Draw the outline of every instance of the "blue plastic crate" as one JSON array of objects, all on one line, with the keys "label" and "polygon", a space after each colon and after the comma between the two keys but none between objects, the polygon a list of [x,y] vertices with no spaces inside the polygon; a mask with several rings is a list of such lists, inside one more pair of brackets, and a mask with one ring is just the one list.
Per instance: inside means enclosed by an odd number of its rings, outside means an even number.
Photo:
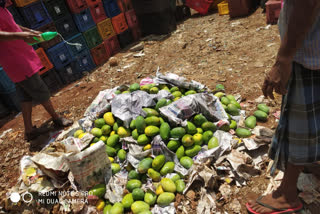
[{"label": "blue plastic crate", "polygon": [[121,12],[121,11],[118,5],[116,0],[104,0],[103,3],[104,8],[106,13],[109,18],[111,18],[120,14]]},{"label": "blue plastic crate", "polygon": [[2,67],[0,67],[0,94],[6,94],[11,93],[16,91],[15,85],[7,75],[5,71],[4,71]]},{"label": "blue plastic crate", "polygon": [[86,9],[77,14],[73,14],[73,17],[76,24],[80,32],[84,32],[88,30],[96,25],[94,21],[90,12],[90,9]]},{"label": "blue plastic crate", "polygon": [[85,38],[81,35],[83,34],[78,34],[68,40],[67,41],[71,43],[77,43],[81,44],[81,46],[77,45],[67,45],[69,51],[72,57],[73,57],[86,50],[88,50],[88,46],[87,46]]},{"label": "blue plastic crate", "polygon": [[20,13],[24,19],[26,23],[26,26],[30,28],[35,29],[39,28],[45,25],[50,23],[52,20],[49,14],[42,1],[40,1],[29,5],[25,7],[19,8]]},{"label": "blue plastic crate", "polygon": [[62,42],[50,48],[46,51],[48,56],[55,67],[57,69],[63,68],[65,65],[69,64],[72,60],[71,54],[70,54],[66,44],[65,42]]},{"label": "blue plastic crate", "polygon": [[57,69],[57,72],[60,78],[64,84],[68,84],[81,78],[82,76],[82,72],[79,68],[77,61],[73,61],[59,69]]},{"label": "blue plastic crate", "polygon": [[56,21],[55,24],[56,27],[58,32],[62,35],[64,39],[68,39],[75,35],[79,33],[79,32],[73,20],[71,15],[68,15]]},{"label": "blue plastic crate", "polygon": [[67,15],[69,12],[67,5],[66,5],[64,0],[44,0],[46,8],[47,8],[48,12],[53,20],[57,20]]},{"label": "blue plastic crate", "polygon": [[84,50],[84,51],[78,54],[75,58],[79,67],[80,71],[85,72],[85,71],[89,72],[93,70],[96,66],[93,60],[89,50]]},{"label": "blue plastic crate", "polygon": [[21,26],[26,26],[26,24],[23,18],[15,6],[11,5],[13,6],[7,7],[7,8],[12,15],[16,23]]}]

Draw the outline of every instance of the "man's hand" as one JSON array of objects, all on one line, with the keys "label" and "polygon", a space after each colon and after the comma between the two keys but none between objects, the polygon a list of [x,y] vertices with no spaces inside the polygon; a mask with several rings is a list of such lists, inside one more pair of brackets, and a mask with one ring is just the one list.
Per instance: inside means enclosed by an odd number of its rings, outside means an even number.
[{"label": "man's hand", "polygon": [[34,38],[34,37],[39,38],[41,37],[39,33],[29,32],[21,32],[17,33],[17,38],[20,39],[24,40],[27,43],[31,44],[37,42]]},{"label": "man's hand", "polygon": [[29,32],[34,33],[41,34],[42,32],[27,28],[19,25],[19,26],[23,32]]},{"label": "man's hand", "polygon": [[265,97],[269,97],[274,100],[273,91],[274,91],[279,94],[284,95],[287,93],[287,88],[288,82],[290,78],[291,72],[291,68],[292,64],[291,60],[280,60],[278,59],[274,65],[271,70],[267,75],[264,81],[264,83],[262,89],[263,93]]}]

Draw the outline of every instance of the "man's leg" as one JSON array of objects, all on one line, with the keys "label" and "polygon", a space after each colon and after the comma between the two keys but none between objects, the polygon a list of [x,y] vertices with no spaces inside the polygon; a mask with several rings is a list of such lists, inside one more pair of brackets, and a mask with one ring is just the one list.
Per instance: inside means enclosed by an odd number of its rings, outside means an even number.
[{"label": "man's leg", "polygon": [[50,115],[51,116],[53,120],[55,120],[59,119],[59,117],[54,108],[50,99],[47,101],[42,103],[43,106]]},{"label": "man's leg", "polygon": [[[263,197],[261,200],[262,203],[266,204],[278,209],[294,208],[299,207],[301,203],[298,197],[297,186],[297,182],[299,175],[303,169],[304,167],[303,166],[299,166],[288,163],[287,169],[286,170],[281,184],[279,188],[273,193]],[[250,207],[255,211],[259,213],[268,213],[274,211],[270,209],[263,206],[262,206],[255,201],[249,201]]]},{"label": "man's leg", "polygon": [[24,122],[25,132],[26,134],[31,133],[33,128],[32,123],[32,118],[31,120],[32,112],[32,102],[21,102],[21,108]]},{"label": "man's leg", "polygon": [[54,108],[50,99],[44,102],[42,102],[42,104],[43,106],[50,115],[52,118],[55,125],[62,127],[66,127],[72,125],[73,121],[59,116],[56,112]]}]

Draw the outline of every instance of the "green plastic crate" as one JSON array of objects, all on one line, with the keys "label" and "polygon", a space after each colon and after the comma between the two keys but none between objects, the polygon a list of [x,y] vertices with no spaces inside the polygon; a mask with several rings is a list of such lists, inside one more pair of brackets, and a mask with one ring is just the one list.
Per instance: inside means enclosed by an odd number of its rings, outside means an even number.
[{"label": "green plastic crate", "polygon": [[90,49],[91,49],[101,44],[103,41],[98,31],[97,27],[94,27],[83,33],[84,36],[86,41],[89,48]]}]

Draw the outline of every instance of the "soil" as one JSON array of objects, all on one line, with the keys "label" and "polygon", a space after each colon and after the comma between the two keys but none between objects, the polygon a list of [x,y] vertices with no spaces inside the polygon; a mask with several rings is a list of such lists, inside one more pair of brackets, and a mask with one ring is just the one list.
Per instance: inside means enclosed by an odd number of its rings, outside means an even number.
[{"label": "soil", "polygon": [[[266,26],[266,15],[259,9],[247,17],[230,20],[228,16],[219,16],[216,12],[206,16],[194,15],[179,25],[176,31],[162,40],[150,40],[144,41],[144,56],[134,56],[137,52],[130,52],[129,48],[114,56],[112,64],[119,65],[111,67],[108,62],[91,73],[87,74],[80,80],[63,88],[51,98],[57,111],[66,117],[76,120],[80,119],[87,108],[101,90],[112,88],[119,85],[137,82],[148,76],[154,76],[158,67],[162,73],[171,72],[202,83],[213,89],[219,83],[224,85],[228,94],[240,94],[244,103],[262,96],[261,87],[264,79],[265,73],[269,71],[273,65],[280,41],[276,25]],[[40,150],[47,143],[50,133],[30,143],[24,140],[23,120],[21,114],[6,122],[0,129],[0,133],[12,128],[12,130],[0,144],[0,167],[0,198],[3,199],[8,189],[15,185],[19,176],[19,162],[23,155],[31,155]],[[244,204],[250,194],[260,195],[269,183],[263,171],[261,176],[252,179],[247,186],[240,188],[233,186],[237,193],[232,195],[221,204],[223,210],[232,213],[227,204],[235,198],[241,203],[241,213],[246,213]],[[33,117],[34,125],[41,126],[46,126],[54,130],[49,116],[41,106],[37,105],[33,109]],[[271,103],[273,113],[279,110],[281,101],[278,97],[275,102]],[[264,126],[275,128],[276,122],[274,117],[270,117],[269,121]],[[199,200],[198,194],[190,192],[189,196]],[[247,108],[248,112],[253,111],[253,107]],[[196,205],[192,203],[192,209]],[[119,61],[114,64],[114,60]]]}]

